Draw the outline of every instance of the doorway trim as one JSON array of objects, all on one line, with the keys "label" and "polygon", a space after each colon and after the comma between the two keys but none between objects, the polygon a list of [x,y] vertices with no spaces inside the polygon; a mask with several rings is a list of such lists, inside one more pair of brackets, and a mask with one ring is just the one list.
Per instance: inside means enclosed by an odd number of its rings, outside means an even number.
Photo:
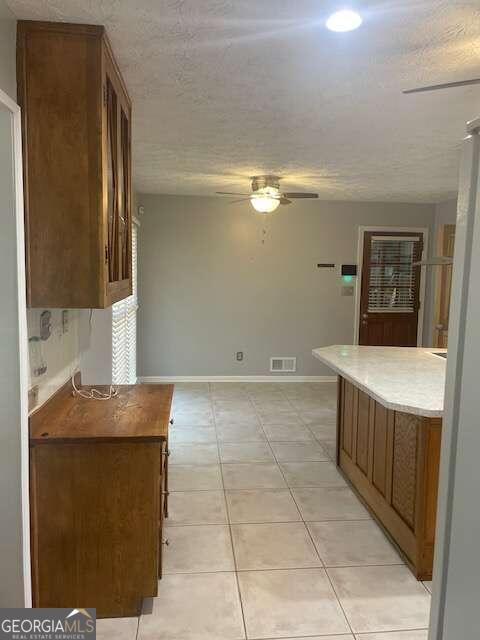
[{"label": "doorway trim", "polygon": [[[357,254],[357,280],[355,290],[354,332],[353,339],[353,345],[359,345],[360,311],[364,243],[364,236],[365,232],[379,231],[384,232],[422,233],[424,237],[422,259],[428,255],[428,228],[424,227],[374,226],[358,226]],[[423,329],[425,309],[426,283],[426,271],[425,267],[421,267],[420,284],[420,307],[418,315],[417,336],[417,346],[421,346],[423,338]]]},{"label": "doorway trim", "polygon": [[[436,268],[433,273],[433,279],[432,296],[433,302],[431,324],[432,345],[436,348],[442,348],[438,344],[437,326],[442,322],[442,298],[443,290],[446,284],[446,277],[445,273],[446,269],[450,267],[451,271],[450,276],[450,284],[453,280],[453,264],[451,265],[446,265]],[[445,256],[445,252],[444,248],[445,238],[449,230],[453,229],[453,234],[455,237],[456,225],[456,221],[448,223],[441,223],[436,230],[434,241],[435,247],[435,256]],[[450,299],[451,297],[451,289],[450,291]]]},{"label": "doorway trim", "polygon": [[30,548],[30,513],[29,490],[29,443],[28,410],[29,367],[28,348],[28,338],[26,304],[25,245],[24,220],[23,173],[21,119],[21,113],[19,105],[0,89],[0,104],[6,108],[12,115],[13,128],[14,180],[17,252],[17,273],[19,334],[20,406],[21,417],[20,426],[21,472],[22,522],[23,569],[24,589],[24,607],[32,607],[31,563]]}]

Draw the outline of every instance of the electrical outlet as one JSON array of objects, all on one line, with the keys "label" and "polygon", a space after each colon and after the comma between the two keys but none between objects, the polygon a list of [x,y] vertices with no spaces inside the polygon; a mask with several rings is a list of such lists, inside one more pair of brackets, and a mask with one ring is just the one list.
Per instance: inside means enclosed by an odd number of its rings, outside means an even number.
[{"label": "electrical outlet", "polygon": [[240,352],[236,352],[236,359],[238,362],[242,362],[244,358],[244,356],[243,351],[238,351]]},{"label": "electrical outlet", "polygon": [[28,392],[28,409],[30,413],[37,405],[38,403],[39,390],[39,387],[40,386],[36,385],[32,387],[31,387]]}]

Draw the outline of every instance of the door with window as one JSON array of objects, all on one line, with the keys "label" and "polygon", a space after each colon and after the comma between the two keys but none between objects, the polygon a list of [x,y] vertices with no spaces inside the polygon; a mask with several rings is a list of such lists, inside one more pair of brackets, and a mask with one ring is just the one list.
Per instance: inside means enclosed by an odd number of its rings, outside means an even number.
[{"label": "door with window", "polygon": [[422,259],[424,239],[423,233],[372,231],[364,232],[359,331],[358,341],[359,345],[397,346],[417,346],[418,323],[420,304],[420,288],[421,268],[414,264]]}]

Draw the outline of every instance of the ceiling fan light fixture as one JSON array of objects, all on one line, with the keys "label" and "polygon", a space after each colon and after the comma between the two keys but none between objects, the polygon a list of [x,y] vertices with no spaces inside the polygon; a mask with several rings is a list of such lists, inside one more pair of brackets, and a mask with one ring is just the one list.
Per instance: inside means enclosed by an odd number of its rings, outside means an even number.
[{"label": "ceiling fan light fixture", "polygon": [[267,195],[260,195],[253,195],[250,200],[253,207],[257,212],[264,213],[272,213],[277,209],[280,204],[280,199]]},{"label": "ceiling fan light fixture", "polygon": [[348,32],[357,29],[362,23],[362,18],[358,13],[350,9],[342,9],[332,14],[326,22],[326,26],[330,31],[339,32]]},{"label": "ceiling fan light fixture", "polygon": [[255,210],[261,213],[271,213],[275,211],[280,204],[280,194],[277,188],[269,186],[266,186],[255,190],[250,199],[252,205]]}]

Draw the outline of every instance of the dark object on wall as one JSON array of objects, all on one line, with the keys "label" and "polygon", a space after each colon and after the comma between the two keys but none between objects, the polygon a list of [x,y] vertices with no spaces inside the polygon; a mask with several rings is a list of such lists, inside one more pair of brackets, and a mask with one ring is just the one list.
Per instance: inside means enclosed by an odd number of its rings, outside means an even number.
[{"label": "dark object on wall", "polygon": [[341,267],[341,275],[344,276],[357,276],[357,265],[355,264],[342,264]]},{"label": "dark object on wall", "polygon": [[30,367],[34,377],[39,377],[47,372],[47,365],[45,361],[43,356],[41,344],[41,340],[39,336],[31,336],[29,339],[29,355]]},{"label": "dark object on wall", "polygon": [[105,308],[131,294],[131,103],[103,27],[99,26],[27,21],[19,21],[17,37],[17,66],[18,100],[22,110],[26,247],[27,302],[30,307],[61,308]]},{"label": "dark object on wall", "polygon": [[317,268],[327,268],[331,269],[335,268],[335,263],[318,263],[317,266]]},{"label": "dark object on wall", "polygon": [[48,340],[51,335],[51,313],[48,309],[42,312],[40,319],[40,339],[44,341]]}]

